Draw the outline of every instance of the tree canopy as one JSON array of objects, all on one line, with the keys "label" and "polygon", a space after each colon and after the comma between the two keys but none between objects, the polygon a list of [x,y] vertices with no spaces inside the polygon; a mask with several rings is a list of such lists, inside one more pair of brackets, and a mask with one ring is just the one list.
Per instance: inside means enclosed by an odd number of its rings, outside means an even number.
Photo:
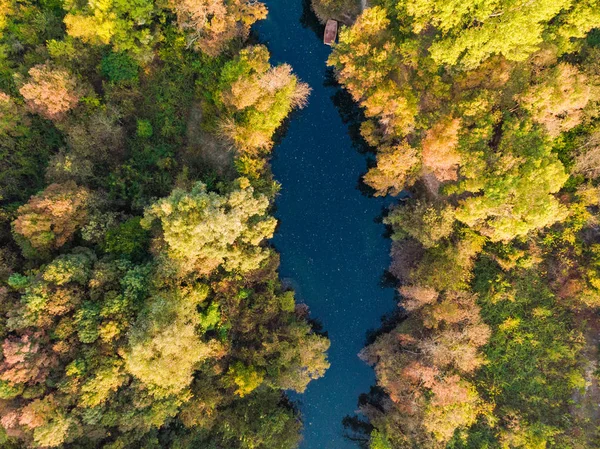
[{"label": "tree canopy", "polygon": [[386,326],[362,354],[375,367],[378,387],[359,401],[361,410],[368,420],[359,426],[367,431],[369,448],[594,448],[598,440],[589,403],[596,400],[585,387],[598,382],[590,367],[599,360],[595,342],[597,295],[590,288],[595,278],[593,248],[597,243],[597,144],[599,85],[597,29],[600,25],[600,9],[595,1],[492,1],[383,0],[371,2],[351,26],[343,27],[329,60],[340,82],[363,108],[366,117],[360,134],[376,154],[375,164],[362,179],[378,195],[403,195],[401,203],[393,207],[384,219],[393,238],[391,272],[399,279],[399,324]]},{"label": "tree canopy", "polygon": [[[0,0],[0,324],[0,448],[170,448],[293,449],[299,444],[302,422],[286,391],[304,392],[309,382],[325,374],[329,340],[314,329],[305,307],[297,307],[294,292],[280,283],[277,254],[269,243],[277,224],[270,211],[278,187],[272,178],[268,161],[272,135],[290,111],[304,104],[308,90],[287,65],[272,67],[265,46],[245,46],[250,25],[267,14],[265,6],[255,1],[218,1],[208,2],[135,0],[13,2]],[[239,130],[232,134],[225,132],[227,123]],[[258,136],[246,145],[245,136]]]}]

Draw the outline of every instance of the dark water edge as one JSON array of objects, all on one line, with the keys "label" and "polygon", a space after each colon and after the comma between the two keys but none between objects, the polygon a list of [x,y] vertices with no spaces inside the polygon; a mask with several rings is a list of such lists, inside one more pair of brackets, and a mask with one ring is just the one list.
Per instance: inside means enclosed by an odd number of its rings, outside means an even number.
[{"label": "dark water edge", "polygon": [[381,317],[395,308],[395,292],[385,280],[384,273],[389,264],[389,239],[385,238],[385,228],[380,219],[391,199],[370,198],[359,182],[370,158],[356,137],[359,114],[346,93],[338,87],[325,63],[331,49],[322,43],[322,30],[303,0],[264,0],[269,9],[269,17],[254,28],[259,40],[268,46],[274,63],[289,63],[299,77],[313,88],[308,106],[302,110],[294,113],[279,137],[272,162],[273,173],[283,187],[276,201],[276,216],[280,223],[273,243],[281,255],[281,276],[295,288],[298,300],[309,305],[312,317],[320,321],[331,340],[329,355],[331,367],[324,378],[311,383],[304,395],[292,395],[292,399],[298,401],[305,427],[302,449],[356,449],[356,443],[344,437],[343,417],[355,414],[359,394],[368,392],[375,380],[373,370],[358,358],[357,354],[364,346],[368,330],[380,327]]}]

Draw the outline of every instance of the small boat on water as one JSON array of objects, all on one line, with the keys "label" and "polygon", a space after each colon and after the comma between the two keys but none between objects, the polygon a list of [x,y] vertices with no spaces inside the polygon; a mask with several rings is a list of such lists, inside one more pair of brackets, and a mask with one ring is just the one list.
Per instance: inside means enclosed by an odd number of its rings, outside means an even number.
[{"label": "small boat on water", "polygon": [[337,37],[338,27],[338,21],[331,19],[329,19],[326,24],[324,35],[324,44],[332,46],[335,42]]}]

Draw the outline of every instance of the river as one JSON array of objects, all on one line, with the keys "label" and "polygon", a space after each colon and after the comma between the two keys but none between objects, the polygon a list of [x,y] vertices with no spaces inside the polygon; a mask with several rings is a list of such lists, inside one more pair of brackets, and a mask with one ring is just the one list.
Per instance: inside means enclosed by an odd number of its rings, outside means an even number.
[{"label": "river", "polygon": [[359,394],[369,391],[375,380],[373,370],[358,358],[357,354],[364,345],[367,330],[380,327],[380,317],[394,309],[394,289],[382,285],[382,277],[389,264],[389,239],[384,237],[385,228],[378,219],[389,201],[364,195],[358,187],[360,177],[366,170],[367,156],[358,151],[334,101],[343,98],[340,89],[329,81],[326,60],[332,49],[322,43],[322,37],[306,26],[306,7],[301,0],[265,0],[269,10],[268,18],[254,27],[259,40],[268,46],[274,63],[288,62],[300,78],[311,86],[312,91],[307,108],[293,114],[274,151],[272,166],[275,177],[283,187],[276,201],[276,215],[280,224],[273,243],[281,255],[281,277],[291,281],[299,300],[310,307],[312,317],[320,320],[331,341],[329,356],[331,366],[325,377],[311,383],[303,395],[292,396],[299,402],[305,427],[302,449],[356,449],[356,444],[344,438],[342,419],[356,411]]}]

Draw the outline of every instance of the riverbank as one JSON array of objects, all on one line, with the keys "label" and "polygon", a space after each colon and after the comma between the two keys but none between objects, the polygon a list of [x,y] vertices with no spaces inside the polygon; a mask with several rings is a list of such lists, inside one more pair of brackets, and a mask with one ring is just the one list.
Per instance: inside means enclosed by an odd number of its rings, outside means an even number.
[{"label": "riverbank", "polygon": [[306,303],[311,308],[311,316],[321,321],[331,340],[329,355],[331,366],[324,378],[313,382],[302,396],[294,396],[299,402],[305,424],[303,449],[356,449],[356,443],[344,438],[343,418],[355,412],[359,395],[368,391],[375,379],[372,369],[356,356],[364,346],[367,330],[380,327],[380,317],[395,308],[395,291],[382,285],[382,278],[389,264],[389,240],[384,237],[385,228],[378,218],[391,200],[377,199],[364,195],[359,188],[361,175],[367,170],[367,157],[359,151],[344,120],[352,116],[343,92],[335,83],[326,63],[330,48],[322,44],[322,31],[307,2],[271,0],[266,2],[270,16],[254,28],[260,40],[268,46],[274,62],[288,62],[300,78],[311,86],[312,91],[307,108],[294,114],[274,151],[273,174],[283,188],[276,202],[276,216],[280,224],[273,243],[281,255],[281,277],[291,279],[296,288],[298,300]]}]

